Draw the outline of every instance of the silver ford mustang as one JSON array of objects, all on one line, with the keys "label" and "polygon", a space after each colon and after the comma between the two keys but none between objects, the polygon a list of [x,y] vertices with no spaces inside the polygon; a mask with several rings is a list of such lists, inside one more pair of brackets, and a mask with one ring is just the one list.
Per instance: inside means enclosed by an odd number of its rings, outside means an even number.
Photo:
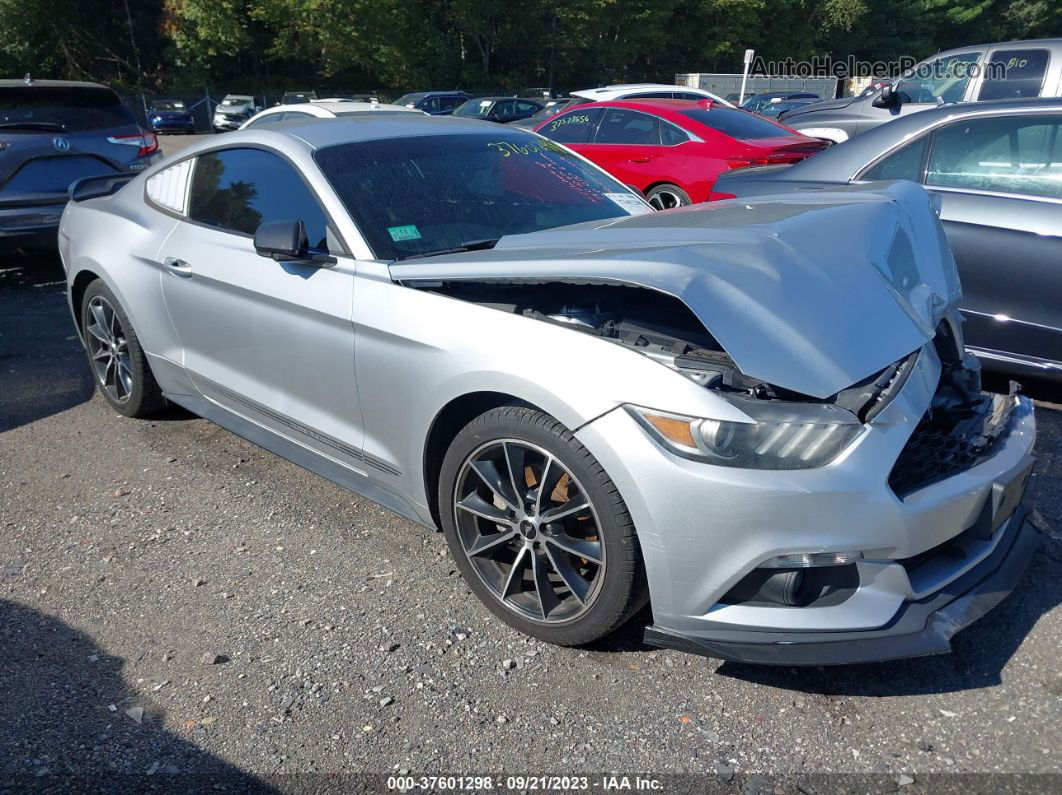
[{"label": "silver ford mustang", "polygon": [[416,521],[442,530],[470,588],[505,622],[549,642],[580,645],[606,635],[651,601],[647,642],[729,659],[791,665],[877,660],[947,651],[951,637],[1011,591],[1040,535],[1022,506],[1035,434],[1033,410],[1025,397],[982,394],[976,361],[963,352],[955,266],[927,193],[911,183],[888,183],[651,213],[642,198],[569,150],[523,131],[460,120],[395,117],[285,123],[241,132],[192,147],[133,178],[85,180],[73,185],[59,233],[71,308],[102,397],[120,414],[141,418],[171,401]]}]

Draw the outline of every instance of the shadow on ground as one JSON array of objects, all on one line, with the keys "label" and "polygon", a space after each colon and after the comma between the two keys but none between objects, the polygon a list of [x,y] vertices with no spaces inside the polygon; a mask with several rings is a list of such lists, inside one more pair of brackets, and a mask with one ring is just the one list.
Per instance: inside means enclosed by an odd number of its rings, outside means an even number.
[{"label": "shadow on ground", "polygon": [[134,790],[197,791],[270,791],[269,786],[164,729],[162,711],[147,698],[131,692],[122,677],[123,660],[96,647],[91,638],[55,618],[5,600],[0,600],[0,646],[4,670],[0,685],[0,791],[129,791]]}]

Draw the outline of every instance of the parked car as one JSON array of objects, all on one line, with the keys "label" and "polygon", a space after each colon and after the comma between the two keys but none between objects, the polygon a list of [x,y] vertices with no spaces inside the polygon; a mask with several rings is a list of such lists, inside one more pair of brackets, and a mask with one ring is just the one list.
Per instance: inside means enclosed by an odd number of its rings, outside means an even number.
[{"label": "parked car", "polygon": [[118,175],[142,170],[159,157],[156,134],[142,131],[127,108],[112,89],[95,83],[26,79],[21,80],[0,80],[0,249],[54,247],[61,212],[68,199],[68,187],[83,176]]},{"label": "parked car", "polygon": [[431,115],[451,115],[456,108],[472,97],[468,94],[460,91],[452,92],[418,92],[407,94],[395,100],[394,104],[403,105],[423,111]]},{"label": "parked car", "polygon": [[758,114],[767,118],[778,119],[783,113],[821,101],[817,99],[793,99],[791,100],[785,100],[766,105]]},{"label": "parked car", "polygon": [[777,123],[739,109],[714,105],[711,101],[693,102],[682,100],[641,100],[597,103],[567,111],[539,124],[535,131],[582,154],[620,180],[642,192],[655,209],[666,209],[707,200],[716,177],[727,170],[768,163],[789,163],[799,161],[827,147],[823,141],[802,136]]},{"label": "parked car", "polygon": [[832,187],[842,184],[901,179],[921,183],[939,199],[941,218],[962,277],[966,346],[984,360],[987,368],[1007,373],[1062,379],[1062,309],[1057,298],[1062,294],[1062,114],[1062,100],[1008,100],[954,105],[905,116],[795,166],[723,175],[713,188],[715,198],[744,197]]},{"label": "parked car", "polygon": [[857,136],[886,122],[942,104],[1013,98],[1062,97],[1062,38],[1030,41],[1017,41],[980,45],[945,51],[916,65],[904,78],[887,83],[868,94],[812,104],[786,112],[781,118],[784,123],[805,134],[838,142]]},{"label": "parked car", "polygon": [[283,94],[279,103],[281,105],[290,105],[308,103],[316,100],[318,95],[313,91],[288,91]]},{"label": "parked car", "polygon": [[991,608],[1014,586],[1040,538],[1021,505],[1036,432],[1032,405],[1026,397],[981,394],[975,359],[962,352],[956,271],[928,195],[908,182],[653,213],[637,194],[571,151],[519,129],[406,114],[369,125],[351,119],[257,128],[194,145],[109,195],[70,203],[59,234],[71,308],[103,401],[125,416],[146,416],[170,400],[429,527],[441,527],[466,584],[500,619],[537,638],[560,644],[585,644],[612,631],[650,600],[653,618],[647,642],[738,660],[793,665],[877,660],[947,651],[951,635]]},{"label": "parked car", "polygon": [[[733,92],[726,95],[725,99],[727,102],[736,106],[741,104],[743,101],[741,94],[738,92]],[[744,101],[756,95],[754,92],[745,92],[744,97]]]},{"label": "parked car", "polygon": [[453,111],[453,115],[465,118],[476,118],[492,122],[505,123],[526,119],[544,107],[542,103],[533,100],[510,97],[479,97],[468,100]]},{"label": "parked car", "polygon": [[582,105],[590,104],[591,101],[580,97],[566,97],[553,100],[548,100],[542,108],[529,117],[509,122],[510,125],[523,129],[535,129],[541,122],[569,109]]},{"label": "parked car", "polygon": [[289,106],[274,106],[258,113],[243,123],[240,130],[283,121],[308,120],[312,118],[329,119],[347,116],[371,114],[379,115],[396,114],[413,114],[424,115],[423,111],[401,105],[360,102],[343,100],[335,101],[317,100],[311,103],[300,103]]},{"label": "parked car", "polygon": [[572,96],[579,97],[595,102],[603,101],[645,99],[675,99],[695,101],[709,99],[726,106],[731,106],[730,102],[707,91],[687,86],[643,83],[644,84],[620,84],[571,92]]},{"label": "parked car", "polygon": [[229,94],[224,97],[222,102],[217,105],[213,118],[213,126],[216,132],[236,130],[246,121],[261,110],[261,107],[257,106],[253,97],[249,95],[237,95]]},{"label": "parked car", "polygon": [[767,108],[779,103],[792,100],[811,100],[818,101],[822,99],[819,95],[808,92],[768,92],[754,95],[740,105],[743,109],[762,114]]},{"label": "parked car", "polygon": [[151,104],[146,114],[149,127],[154,133],[178,132],[193,133],[197,130],[193,115],[187,108],[182,100],[170,99],[156,99]]}]

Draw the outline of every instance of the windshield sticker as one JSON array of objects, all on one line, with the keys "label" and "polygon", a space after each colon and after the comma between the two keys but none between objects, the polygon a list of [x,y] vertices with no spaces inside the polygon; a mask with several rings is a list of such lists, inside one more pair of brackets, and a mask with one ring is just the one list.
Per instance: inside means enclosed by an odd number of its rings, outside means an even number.
[{"label": "windshield sticker", "polygon": [[493,148],[502,154],[503,157],[509,157],[514,154],[526,155],[550,152],[563,153],[565,150],[559,145],[547,140],[533,140],[525,145],[522,145],[510,142],[491,142],[487,144],[487,148]]},{"label": "windshield sticker", "polygon": [[626,211],[632,215],[638,215],[652,212],[652,208],[636,196],[629,193],[604,193],[605,196]]},{"label": "windshield sticker", "polygon": [[590,124],[590,117],[586,114],[569,114],[557,119],[550,123],[549,128],[549,132],[554,132],[562,126],[569,124]]},{"label": "windshield sticker", "polygon": [[421,234],[415,225],[389,227],[387,230],[393,241],[397,242],[401,241],[416,240],[421,238]]}]

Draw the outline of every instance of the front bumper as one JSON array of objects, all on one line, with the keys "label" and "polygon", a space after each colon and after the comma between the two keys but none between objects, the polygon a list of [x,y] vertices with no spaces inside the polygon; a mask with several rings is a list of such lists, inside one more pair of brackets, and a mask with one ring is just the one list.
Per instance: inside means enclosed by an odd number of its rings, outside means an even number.
[{"label": "front bumper", "polygon": [[6,243],[18,243],[48,239],[54,244],[61,216],[65,207],[65,199],[62,203],[44,204],[34,206],[14,207],[0,207],[0,239]]},{"label": "front bumper", "polygon": [[[1006,596],[993,590],[1017,577],[1031,553],[1030,530],[1018,509],[1031,466],[1036,424],[1030,401],[1019,397],[1006,430],[984,460],[900,497],[889,487],[890,472],[937,389],[942,368],[932,349],[924,348],[903,389],[838,459],[819,469],[774,471],[718,467],[678,458],[664,451],[624,410],[612,411],[577,430],[576,435],[604,467],[623,495],[638,531],[650,591],[654,623],[647,641],[729,658],[783,664],[863,661],[947,651],[947,638]],[[799,606],[733,599],[731,591],[762,563],[779,555],[807,552],[846,552],[861,551],[864,559],[851,566],[856,582],[839,597]],[[949,557],[955,544],[962,548],[962,558]]]},{"label": "front bumper", "polygon": [[157,121],[151,121],[150,125],[152,132],[169,132],[173,131],[188,132],[195,132],[196,128],[194,120],[163,120]]},{"label": "front bumper", "polygon": [[951,637],[977,620],[1006,598],[1019,581],[1040,541],[1041,531],[1029,520],[1026,508],[1020,508],[998,532],[1000,536],[993,552],[976,566],[931,596],[904,604],[887,626],[874,631],[798,633],[737,631],[711,637],[679,634],[652,626],[645,631],[645,642],[657,647],[674,649],[729,661],[774,665],[826,665],[877,662],[951,652]]},{"label": "front bumper", "polygon": [[231,117],[215,116],[213,119],[213,125],[216,130],[236,130],[250,117]]}]

